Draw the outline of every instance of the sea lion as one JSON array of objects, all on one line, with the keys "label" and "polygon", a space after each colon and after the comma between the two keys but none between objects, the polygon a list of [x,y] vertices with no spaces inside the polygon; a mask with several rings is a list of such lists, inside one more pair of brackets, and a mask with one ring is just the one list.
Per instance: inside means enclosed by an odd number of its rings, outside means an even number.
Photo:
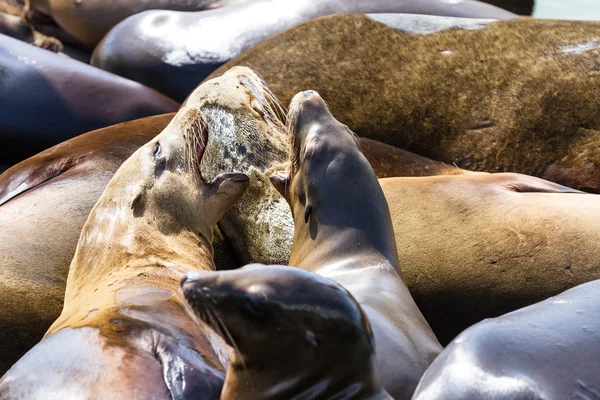
[{"label": "sea lion", "polygon": [[441,346],[414,302],[401,276],[393,228],[388,206],[376,176],[361,152],[359,142],[351,131],[332,116],[320,96],[314,90],[296,94],[291,103],[288,118],[290,141],[289,156],[292,166],[285,172],[278,172],[270,176],[271,182],[287,201],[292,211],[295,228],[293,244],[289,265],[296,266],[334,280],[347,289],[362,307],[371,325],[375,341],[377,371],[383,386],[394,399],[410,399],[422,374],[441,350]]},{"label": "sea lion", "polygon": [[7,99],[0,110],[0,138],[11,146],[3,146],[0,152],[0,160],[6,164],[13,164],[62,141],[91,130],[142,117],[175,111],[179,106],[176,102],[142,85],[38,48],[0,34],[0,98]]},{"label": "sea lion", "polygon": [[238,173],[226,173],[209,182],[203,180],[199,167],[209,132],[203,114],[194,107],[184,107],[158,136],[136,151],[116,172],[93,209],[82,231],[69,272],[63,311],[42,340],[8,371],[0,381],[0,397],[17,399],[44,396],[70,397],[74,396],[93,397],[98,393],[110,399],[149,398],[219,398],[224,376],[225,346],[214,333],[192,320],[179,293],[179,282],[183,274],[195,269],[214,270],[211,242],[218,218],[245,192],[249,177]]},{"label": "sea lion", "polygon": [[154,10],[134,15],[113,28],[95,48],[92,58],[92,65],[152,87],[178,101],[182,101],[204,78],[221,65],[262,41],[301,23],[321,16],[337,13],[356,13],[369,12],[374,13],[397,12],[446,15],[462,17],[504,19],[517,17],[517,15],[487,4],[470,0],[455,2],[440,0],[300,0],[252,0],[246,2],[207,12],[183,12],[163,10]]},{"label": "sea lion", "polygon": [[285,104],[299,91],[311,88],[321,93],[335,115],[360,136],[375,139],[464,169],[491,172],[517,172],[536,176],[584,191],[600,193],[600,116],[595,105],[600,103],[600,74],[598,68],[600,22],[542,20],[529,18],[492,22],[425,16],[375,15],[341,15],[326,17],[306,23],[261,43],[217,70],[212,76],[217,76],[234,65],[244,65],[253,69],[267,81],[277,97]]},{"label": "sea lion", "polygon": [[594,281],[573,288],[557,296],[500,317],[484,321],[470,328],[455,339],[434,362],[424,376],[414,396],[413,400],[524,399],[584,399],[594,400],[600,398],[600,361],[597,356],[597,350],[600,346],[600,281]]},{"label": "sea lion", "polygon": [[26,8],[29,18],[37,29],[41,32],[50,34],[77,46],[82,48],[93,49],[113,26],[130,16],[144,11],[158,9],[184,11],[199,11],[208,10],[242,2],[248,0],[198,0],[194,1],[168,0],[157,0],[142,2],[122,2],[94,0],[90,1],[36,0],[28,0]]},{"label": "sea lion", "polygon": [[[72,260],[82,228],[90,212],[117,169],[136,150],[160,133],[176,114],[172,113],[124,123],[85,134],[58,145],[14,166],[0,176],[0,288],[0,326],[4,326],[0,333],[0,375],[4,374],[20,357],[40,340],[52,323],[59,315],[63,306],[65,288],[69,266]],[[234,258],[232,249],[219,230],[215,230],[215,263],[219,269],[231,269],[241,266]]]},{"label": "sea lion", "polygon": [[298,268],[279,266],[267,266],[255,264],[233,271],[210,273],[203,271],[194,271],[184,276],[181,284],[185,299],[201,320],[213,327],[234,350],[227,371],[221,399],[229,399],[302,398],[308,400],[317,398],[392,399],[381,387],[375,371],[373,334],[365,313],[347,290],[334,281]]}]

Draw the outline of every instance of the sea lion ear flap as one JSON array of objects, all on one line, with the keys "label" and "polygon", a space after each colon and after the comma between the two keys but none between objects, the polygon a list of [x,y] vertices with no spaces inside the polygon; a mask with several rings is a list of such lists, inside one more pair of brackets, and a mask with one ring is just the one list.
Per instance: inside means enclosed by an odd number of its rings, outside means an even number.
[{"label": "sea lion ear flap", "polygon": [[207,203],[214,204],[218,207],[217,214],[219,214],[218,219],[236,202],[242,197],[249,185],[249,178],[246,174],[240,173],[224,173],[217,176],[213,181],[206,183],[204,194]]},{"label": "sea lion ear flap", "polygon": [[133,211],[135,217],[138,217],[142,215],[144,211],[145,207],[145,202],[146,192],[145,188],[141,187],[140,186],[137,190],[136,194],[132,201],[130,205],[130,207]]},{"label": "sea lion ear flap", "polygon": [[290,182],[290,175],[284,172],[275,172],[268,177],[271,183],[275,188],[284,198],[288,198]]}]

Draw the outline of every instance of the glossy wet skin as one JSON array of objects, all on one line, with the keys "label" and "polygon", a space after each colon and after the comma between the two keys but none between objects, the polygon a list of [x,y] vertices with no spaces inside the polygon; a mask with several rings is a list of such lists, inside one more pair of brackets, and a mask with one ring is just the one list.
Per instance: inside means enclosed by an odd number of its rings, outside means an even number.
[{"label": "glossy wet skin", "polygon": [[165,96],[139,84],[75,61],[6,36],[0,35],[0,98],[11,100],[4,103],[0,112],[0,139],[11,144],[0,149],[0,159],[7,164],[14,164],[60,142],[86,132],[122,122],[153,115],[176,111],[178,104]]},{"label": "glossy wet skin", "polygon": [[227,374],[222,399],[291,398],[303,393],[309,398],[326,398],[354,392],[355,398],[386,398],[374,374],[374,353],[372,332],[364,313],[349,293],[335,282],[297,268],[254,264],[235,271],[214,273],[198,271],[187,274],[182,281],[182,289],[187,302],[201,319],[213,327],[235,350]]},{"label": "glossy wet skin", "polygon": [[599,305],[600,281],[594,281],[573,288],[557,296],[497,318],[486,320],[470,328],[457,337],[432,365],[423,378],[415,394],[414,400],[464,400],[488,398],[496,400],[521,399],[597,399],[600,388],[598,384],[600,365],[596,352],[600,344],[600,309]]},{"label": "glossy wet skin", "polygon": [[295,222],[294,242],[289,264],[302,268],[334,280],[346,288],[362,307],[372,326],[375,338],[377,371],[383,386],[394,398],[409,398],[423,372],[441,349],[434,335],[418,309],[401,278],[392,223],[387,203],[374,173],[360,149],[358,139],[348,128],[333,117],[321,97],[314,90],[297,94],[291,102],[288,116],[291,168],[271,175],[271,182],[285,197],[289,203]]},{"label": "glossy wet skin", "polygon": [[[189,314],[178,291],[180,275],[197,268],[214,270],[211,242],[213,229],[219,217],[240,197],[247,186],[248,178],[241,174],[224,174],[209,182],[204,181],[199,170],[208,135],[205,118],[198,109],[187,107],[180,111],[163,132],[132,155],[118,170],[93,209],[84,228],[69,272],[63,312],[47,333],[46,338],[13,367],[0,382],[0,393],[16,398],[26,398],[33,393],[40,392],[72,394],[81,392],[91,394],[100,391],[110,398],[130,398],[133,392],[143,398],[193,398],[199,396],[218,399],[223,379],[227,348],[217,336],[195,323]],[[66,375],[78,378],[57,386]],[[64,357],[65,351],[75,357]]]},{"label": "glossy wet skin", "polygon": [[192,2],[173,0],[131,1],[130,2],[92,1],[75,3],[61,0],[28,0],[27,8],[29,12],[29,18],[37,29],[44,33],[51,34],[82,48],[92,49],[113,26],[130,16],[148,10],[157,9],[187,11],[199,11],[217,8],[246,0],[200,0]]}]

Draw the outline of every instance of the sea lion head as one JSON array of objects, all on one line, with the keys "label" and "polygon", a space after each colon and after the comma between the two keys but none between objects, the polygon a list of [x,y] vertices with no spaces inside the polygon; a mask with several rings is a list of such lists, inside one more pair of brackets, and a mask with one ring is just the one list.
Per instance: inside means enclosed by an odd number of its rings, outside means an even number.
[{"label": "sea lion head", "polygon": [[[320,197],[339,198],[342,192],[345,197],[361,189],[355,185],[357,178],[366,174],[369,182],[377,182],[375,175],[367,160],[362,154],[359,139],[348,127],[335,119],[318,93],[314,91],[306,91],[297,94],[291,101],[287,118],[289,135],[289,156],[292,163],[287,170],[274,173],[270,177],[271,182],[290,204],[294,216],[303,214],[306,223],[317,206],[322,206]],[[336,206],[339,202],[331,201],[326,203]]]},{"label": "sea lion head", "polygon": [[136,151],[119,169],[107,187],[96,208],[104,208],[113,204],[126,205],[135,218],[146,219],[162,233],[170,234],[185,228],[199,234],[211,241],[213,228],[219,219],[232,204],[240,198],[248,184],[248,177],[240,173],[222,173],[209,182],[204,179],[200,170],[200,166],[209,136],[209,129],[206,119],[200,110],[194,107],[184,107],[175,116],[171,122],[159,135]]},{"label": "sea lion head", "polygon": [[[353,390],[365,390],[365,382],[376,382],[375,377],[364,380],[364,373],[368,375],[374,360],[373,336],[368,320],[359,305],[349,292],[334,281],[295,267],[271,266],[253,264],[234,271],[213,272],[195,271],[187,274],[182,280],[182,289],[187,302],[201,319],[212,326],[236,350],[231,360],[223,394],[230,395],[236,385],[248,386],[245,390],[291,397],[299,387],[324,385],[320,390],[329,391],[339,379],[357,384]],[[322,382],[327,379],[332,379],[328,384]]]},{"label": "sea lion head", "polygon": [[210,136],[202,166],[202,173],[210,180],[222,172],[231,171],[244,173],[250,176],[250,184],[247,192],[220,221],[219,226],[234,247],[239,260],[245,264],[256,261],[271,264],[284,264],[288,261],[293,235],[293,223],[287,203],[270,184],[266,170],[287,160],[287,136],[284,123],[285,113],[278,101],[258,74],[246,67],[234,67],[221,76],[204,82],[189,95],[186,104],[198,107],[206,116],[214,133]]},{"label": "sea lion head", "polygon": [[180,264],[199,265],[200,261],[210,269],[214,269],[212,243],[214,230],[217,222],[230,206],[242,196],[248,184],[248,177],[240,173],[224,173],[207,182],[203,177],[199,167],[206,147],[209,127],[201,111],[197,108],[188,106],[181,109],[162,132],[131,155],[116,172],[91,212],[83,229],[71,267],[67,289],[67,295],[75,295],[78,287],[91,278],[85,278],[92,271],[101,278],[104,271],[99,266],[106,268],[115,263],[126,265],[133,263],[142,265],[171,264],[175,258]]}]

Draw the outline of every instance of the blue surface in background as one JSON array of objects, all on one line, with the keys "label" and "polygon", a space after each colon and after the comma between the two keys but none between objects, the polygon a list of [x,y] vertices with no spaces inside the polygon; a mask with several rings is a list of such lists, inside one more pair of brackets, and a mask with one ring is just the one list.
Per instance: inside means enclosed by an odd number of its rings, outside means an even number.
[{"label": "blue surface in background", "polygon": [[600,0],[536,0],[535,3],[536,3],[533,15],[540,18],[567,19],[600,20]]}]

